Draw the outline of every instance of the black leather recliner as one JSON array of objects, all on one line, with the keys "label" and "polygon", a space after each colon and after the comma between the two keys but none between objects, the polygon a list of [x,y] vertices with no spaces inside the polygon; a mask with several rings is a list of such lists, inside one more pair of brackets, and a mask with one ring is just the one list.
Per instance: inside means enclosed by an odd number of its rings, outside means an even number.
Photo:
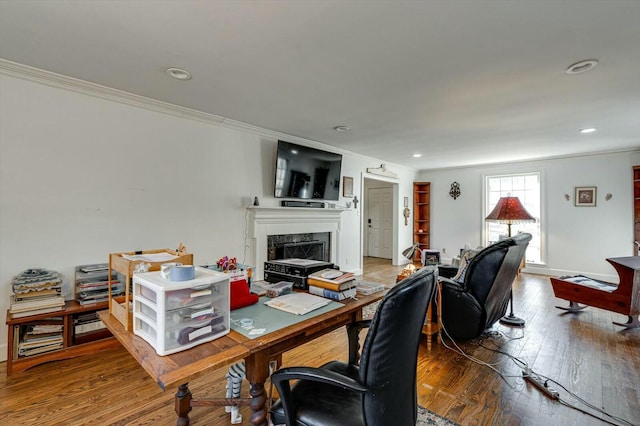
[{"label": "black leather recliner", "polygon": [[505,315],[509,301],[512,285],[532,235],[527,233],[521,233],[493,244],[483,249],[474,256],[469,262],[461,282],[445,278],[440,278],[441,286],[441,295],[442,325],[450,337],[461,339],[470,339],[480,336],[484,330],[490,327],[499,319]]},{"label": "black leather recliner", "polygon": [[[399,283],[388,292],[380,303],[372,320],[354,323],[347,326],[349,341],[349,362],[332,361],[319,368],[301,367],[287,367],[276,372],[270,377],[278,391],[280,398],[270,409],[273,424],[316,426],[389,426],[415,426],[417,413],[416,368],[421,332],[428,304],[434,297],[436,285],[436,274],[432,268],[424,268]],[[369,327],[362,349],[360,361],[358,366],[359,331],[365,327]],[[300,380],[291,388],[289,380]]]}]

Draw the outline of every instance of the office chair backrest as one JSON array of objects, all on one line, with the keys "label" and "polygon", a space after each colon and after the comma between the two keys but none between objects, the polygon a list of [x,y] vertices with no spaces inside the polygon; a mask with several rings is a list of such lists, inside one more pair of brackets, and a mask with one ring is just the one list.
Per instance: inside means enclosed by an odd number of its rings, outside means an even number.
[{"label": "office chair backrest", "polygon": [[518,271],[522,259],[525,254],[528,244],[532,237],[529,233],[521,233],[493,244],[485,248],[472,258],[468,266],[468,270],[465,276],[464,286],[478,301],[484,308],[486,314],[485,323],[491,325],[505,314],[509,300],[511,287]]},{"label": "office chair backrest", "polygon": [[389,291],[379,305],[373,318],[363,346],[360,362],[360,381],[372,389],[362,399],[366,422],[368,426],[396,425],[401,426],[415,425],[417,413],[416,374],[417,358],[422,329],[428,305],[434,296],[436,287],[436,274],[433,268],[426,267],[399,283]]}]

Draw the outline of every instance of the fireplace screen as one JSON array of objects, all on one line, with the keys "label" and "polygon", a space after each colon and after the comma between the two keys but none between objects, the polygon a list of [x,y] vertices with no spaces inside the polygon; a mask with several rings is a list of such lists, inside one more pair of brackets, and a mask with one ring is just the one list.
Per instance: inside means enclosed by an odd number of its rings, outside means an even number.
[{"label": "fireplace screen", "polygon": [[309,259],[328,262],[330,258],[330,233],[325,233],[297,234],[275,235],[268,236],[268,260],[276,260],[294,258]]}]

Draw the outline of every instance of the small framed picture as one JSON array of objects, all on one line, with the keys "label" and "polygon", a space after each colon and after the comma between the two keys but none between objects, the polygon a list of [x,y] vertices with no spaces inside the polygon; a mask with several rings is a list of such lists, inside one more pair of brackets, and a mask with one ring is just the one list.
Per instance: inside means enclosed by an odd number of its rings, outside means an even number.
[{"label": "small framed picture", "polygon": [[436,250],[423,249],[423,261],[425,266],[430,265],[438,265],[440,262],[440,252]]},{"label": "small framed picture", "polygon": [[590,186],[588,187],[575,187],[575,206],[579,206],[594,207],[596,206],[596,194],[597,188],[594,186]]},{"label": "small framed picture", "polygon": [[343,196],[346,197],[352,198],[353,196],[353,178],[351,177],[344,176],[343,179]]}]

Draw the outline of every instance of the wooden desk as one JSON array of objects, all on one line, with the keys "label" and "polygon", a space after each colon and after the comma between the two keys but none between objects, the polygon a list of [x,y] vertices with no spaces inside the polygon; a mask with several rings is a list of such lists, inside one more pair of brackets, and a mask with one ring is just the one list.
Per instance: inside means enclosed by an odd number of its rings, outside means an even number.
[{"label": "wooden desk", "polygon": [[221,399],[195,400],[188,387],[188,382],[207,373],[232,364],[244,359],[246,366],[246,377],[250,384],[251,406],[252,411],[251,424],[255,426],[267,425],[266,416],[266,396],[264,385],[269,374],[269,360],[278,357],[283,353],[351,322],[361,319],[361,308],[380,300],[386,292],[379,292],[368,296],[358,296],[357,300],[350,299],[342,302],[344,306],[308,319],[301,317],[301,322],[251,340],[232,330],[228,335],[181,352],[166,356],[158,356],[153,348],[141,338],[126,330],[120,322],[106,311],[100,311],[99,317],[118,340],[163,390],[169,387],[178,387],[175,396],[175,408],[178,415],[177,426],[185,426],[189,424],[188,414],[193,406],[236,405],[238,401]]}]

